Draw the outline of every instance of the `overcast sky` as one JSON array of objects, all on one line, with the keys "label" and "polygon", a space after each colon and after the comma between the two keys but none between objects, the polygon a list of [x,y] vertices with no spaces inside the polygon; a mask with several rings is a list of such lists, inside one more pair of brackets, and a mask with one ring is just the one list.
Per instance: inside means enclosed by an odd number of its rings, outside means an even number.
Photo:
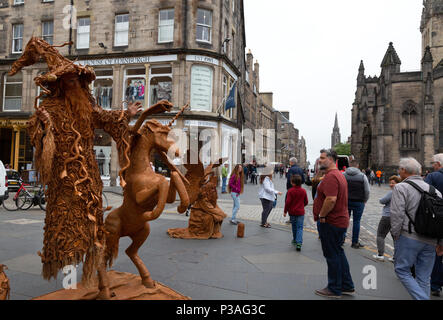
[{"label": "overcast sky", "polygon": [[280,111],[290,111],[290,120],[306,140],[308,157],[312,167],[322,147],[330,147],[335,114],[337,111],[342,143],[351,135],[351,111],[355,96],[356,82],[360,60],[364,61],[366,76],[380,75],[380,64],[391,40],[402,63],[400,71],[416,71],[420,69],[421,54],[421,42],[420,23],[423,0],[317,0],[313,1],[291,0],[244,0],[245,8],[246,48],[251,51],[260,65],[260,92],[274,92],[274,108]]}]

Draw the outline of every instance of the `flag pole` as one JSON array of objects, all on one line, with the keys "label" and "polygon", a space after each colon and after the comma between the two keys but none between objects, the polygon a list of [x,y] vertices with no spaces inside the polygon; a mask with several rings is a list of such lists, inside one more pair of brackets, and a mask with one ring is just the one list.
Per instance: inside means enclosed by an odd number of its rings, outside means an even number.
[{"label": "flag pole", "polygon": [[235,80],[228,91],[226,96],[223,99],[216,112],[217,114],[218,112],[220,116],[221,115],[220,110],[221,106],[223,106],[226,100],[226,99],[230,94],[232,89],[238,80]]}]

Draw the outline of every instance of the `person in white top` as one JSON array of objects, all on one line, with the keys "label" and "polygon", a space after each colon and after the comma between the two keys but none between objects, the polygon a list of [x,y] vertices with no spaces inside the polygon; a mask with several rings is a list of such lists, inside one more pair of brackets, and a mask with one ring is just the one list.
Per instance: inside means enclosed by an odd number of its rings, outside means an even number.
[{"label": "person in white top", "polygon": [[260,182],[259,197],[261,201],[263,209],[262,214],[261,227],[269,228],[272,226],[266,221],[273,207],[274,200],[276,195],[282,195],[282,193],[274,189],[274,185],[272,181],[272,168],[264,168],[260,174]]}]

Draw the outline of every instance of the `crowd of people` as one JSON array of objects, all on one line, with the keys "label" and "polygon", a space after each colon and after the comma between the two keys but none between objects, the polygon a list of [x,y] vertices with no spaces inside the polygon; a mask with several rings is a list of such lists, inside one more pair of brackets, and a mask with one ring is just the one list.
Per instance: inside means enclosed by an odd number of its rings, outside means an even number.
[{"label": "crowd of people", "polygon": [[[267,220],[272,209],[276,204],[276,198],[283,193],[274,188],[273,175],[286,176],[287,180],[284,211],[284,216],[289,215],[289,222],[292,226],[292,243],[297,251],[301,251],[303,240],[303,226],[306,206],[308,202],[306,190],[302,187],[304,183],[311,186],[314,219],[317,223],[319,238],[328,269],[328,283],[325,288],[316,290],[316,294],[330,298],[339,298],[343,295],[354,295],[355,289],[347,259],[343,248],[348,227],[352,216],[352,228],[351,247],[357,250],[366,246],[359,241],[361,219],[370,194],[370,185],[375,182],[379,185],[385,181],[384,174],[381,170],[360,170],[358,162],[353,159],[344,172],[337,169],[337,154],[331,150],[321,150],[318,162],[319,166],[318,170],[312,179],[297,164],[297,159],[291,157],[289,169],[281,165],[274,168],[236,165],[229,179],[228,188],[234,203],[231,224],[238,224],[237,215],[240,205],[239,198],[244,190],[244,185],[249,180],[253,183],[252,175],[258,176],[260,185],[258,195],[263,208],[260,226],[266,228],[272,227]],[[378,252],[372,257],[379,261],[385,260],[385,240],[390,231],[394,243],[394,257],[389,259],[394,265],[395,273],[412,298],[419,300],[429,300],[431,295],[440,296],[443,284],[443,237],[436,236],[436,229],[430,235],[416,228],[415,219],[423,205],[422,194],[427,193],[441,200],[443,191],[443,154],[438,154],[432,157],[433,172],[422,176],[422,167],[418,161],[413,158],[400,159],[398,174],[387,178],[391,190],[379,200],[383,207],[378,227],[376,240]],[[222,170],[223,184],[222,192],[226,193],[226,186],[228,177],[227,166]],[[437,227],[442,228],[437,222]]]}]

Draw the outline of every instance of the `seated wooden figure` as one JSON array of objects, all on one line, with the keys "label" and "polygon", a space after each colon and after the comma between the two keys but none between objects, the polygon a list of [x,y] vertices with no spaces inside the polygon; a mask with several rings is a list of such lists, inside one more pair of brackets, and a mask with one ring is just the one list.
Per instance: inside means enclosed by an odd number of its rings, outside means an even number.
[{"label": "seated wooden figure", "polygon": [[223,221],[227,216],[217,204],[217,178],[214,174],[213,169],[221,165],[216,165],[210,164],[205,170],[200,162],[198,165],[188,164],[184,165],[187,170],[186,177],[190,183],[187,189],[191,204],[191,211],[188,228],[184,228],[168,229],[167,233],[171,238],[192,239],[217,239],[222,238],[221,227]]}]

